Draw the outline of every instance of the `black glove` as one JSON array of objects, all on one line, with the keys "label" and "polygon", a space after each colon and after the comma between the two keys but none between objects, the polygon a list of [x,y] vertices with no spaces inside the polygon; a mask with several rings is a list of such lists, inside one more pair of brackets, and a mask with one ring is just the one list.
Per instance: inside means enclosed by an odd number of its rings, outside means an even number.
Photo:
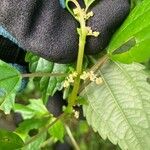
[{"label": "black glove", "polygon": [[46,106],[50,113],[51,113],[55,116],[53,117],[57,117],[62,114],[63,110],[62,106],[63,108],[63,106],[67,106],[67,104],[66,100],[63,100],[62,96],[63,98],[63,96],[62,92],[57,91],[53,96],[50,96],[46,105]]},{"label": "black glove", "polygon": [[[77,23],[69,13],[61,7],[58,0],[0,0],[0,24],[17,39],[23,49],[30,51],[48,60],[60,63],[66,63],[71,62],[75,60],[77,56],[78,46],[78,36],[76,31]],[[114,32],[123,21],[129,12],[130,6],[128,0],[100,0],[92,9],[95,15],[89,20],[88,25],[92,27],[92,29],[100,32],[101,33],[98,38],[92,37],[88,37],[86,47],[85,54],[94,54],[98,53],[106,47],[111,37]],[[13,59],[17,59],[17,56],[11,58]],[[1,53],[0,56],[1,59]]]}]

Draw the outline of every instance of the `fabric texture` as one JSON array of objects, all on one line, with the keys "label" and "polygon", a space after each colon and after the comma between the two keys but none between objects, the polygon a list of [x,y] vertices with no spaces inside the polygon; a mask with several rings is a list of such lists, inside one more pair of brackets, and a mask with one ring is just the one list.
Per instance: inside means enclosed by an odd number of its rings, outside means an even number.
[{"label": "fabric texture", "polygon": [[[1,0],[0,3],[0,20],[0,25],[9,32],[10,37],[14,36],[13,40],[19,43],[22,48],[32,52],[48,60],[60,63],[67,63],[76,60],[77,55],[78,43],[78,36],[76,30],[78,24],[70,14],[59,5],[59,0],[6,0]],[[95,15],[89,20],[88,25],[92,27],[93,30],[100,31],[101,35],[97,38],[92,37],[88,37],[86,47],[85,54],[94,54],[98,53],[105,48],[108,44],[114,31],[118,28],[128,14],[130,9],[130,6],[128,0],[100,0],[92,9]],[[64,4],[63,1],[61,0],[61,4]]]}]

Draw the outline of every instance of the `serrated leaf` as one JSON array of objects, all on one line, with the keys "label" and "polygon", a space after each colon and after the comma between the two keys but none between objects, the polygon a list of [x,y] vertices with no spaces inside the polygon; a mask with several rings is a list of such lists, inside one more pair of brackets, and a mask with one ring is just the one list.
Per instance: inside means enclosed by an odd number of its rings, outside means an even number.
[{"label": "serrated leaf", "polygon": [[[150,54],[149,45],[148,47],[150,40],[150,1],[148,0],[142,0],[144,1],[139,4],[141,5],[137,5],[133,11],[131,12],[129,16],[126,20],[122,26],[117,32],[112,39],[108,47],[108,53],[109,53],[111,58],[116,61],[116,60],[125,63],[138,62],[142,62],[147,60],[150,58]],[[128,46],[127,42],[131,40],[132,39],[136,40],[135,41],[135,44],[131,45],[129,44]],[[116,53],[116,51],[119,51],[123,53]],[[122,51],[123,47],[125,49]]]},{"label": "serrated leaf", "polygon": [[117,142],[122,149],[135,150],[149,150],[150,146],[150,141],[149,143],[150,137],[150,85],[147,81],[148,76],[144,70],[144,65],[134,63],[134,64],[127,65],[115,62],[107,62],[102,68],[98,70],[97,74],[101,75],[104,84],[98,85],[94,83],[90,83],[81,94],[87,99],[89,104],[84,106],[84,113],[86,117],[88,122],[93,128],[96,131],[100,134],[103,139],[109,138],[112,143],[117,144]]},{"label": "serrated leaf", "polygon": [[21,76],[19,72],[14,68],[10,65],[9,65],[6,63],[0,60],[0,109],[4,111],[7,114],[9,114],[14,104],[16,94],[18,91],[21,85]]},{"label": "serrated leaf", "polygon": [[[26,61],[28,61],[30,66],[30,68],[29,66],[31,72],[36,72],[57,73],[67,73],[69,70],[69,66],[71,65],[65,64],[59,64],[51,62],[37,56],[30,53],[28,53],[28,55],[26,57]],[[63,82],[65,78],[66,77],[53,77],[55,76],[50,77],[46,77],[42,76],[44,77],[40,78],[39,82],[41,91],[42,89],[43,97],[44,101],[50,94],[52,97],[57,90],[61,90],[63,87]]]},{"label": "serrated leaf", "polygon": [[21,114],[24,120],[25,119],[30,119],[34,117],[37,118],[39,118],[45,115],[48,115],[49,113],[47,109],[43,103],[44,102],[40,99],[31,99],[29,100],[30,104],[28,105],[24,105],[15,103],[14,107],[14,111],[20,113],[21,113]]},{"label": "serrated leaf", "polygon": [[4,149],[8,150],[12,149],[10,150],[15,150],[20,148],[24,146],[24,144],[21,138],[16,134],[15,133],[4,130],[0,130],[0,150],[4,150]]}]

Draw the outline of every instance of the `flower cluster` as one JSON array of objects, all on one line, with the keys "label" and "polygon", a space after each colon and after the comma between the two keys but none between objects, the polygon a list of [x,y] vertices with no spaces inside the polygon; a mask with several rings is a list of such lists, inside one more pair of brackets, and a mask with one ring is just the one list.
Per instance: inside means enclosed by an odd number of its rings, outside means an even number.
[{"label": "flower cluster", "polygon": [[76,17],[77,20],[80,16],[81,15],[83,15],[85,20],[87,20],[95,14],[91,11],[87,13],[85,9],[78,10],[80,9],[76,8],[74,9],[73,10],[74,14]]},{"label": "flower cluster", "polygon": [[[77,8],[76,8],[74,9],[73,10],[76,20],[78,20],[79,21],[81,16],[83,16],[85,21],[87,20],[95,14],[91,11],[87,13],[85,9],[81,9],[81,10]],[[100,33],[96,31],[92,31],[91,27],[87,26],[86,29],[88,34],[86,35],[91,36],[98,37]],[[78,28],[78,33],[80,33],[79,30]]]},{"label": "flower cluster", "polygon": [[79,119],[80,113],[79,111],[73,110],[74,116],[76,119]]},{"label": "flower cluster", "polygon": [[[97,75],[95,75],[93,71],[88,72],[84,71],[83,72],[80,76],[80,79],[84,80],[88,79],[93,82],[94,82],[98,85],[100,85],[103,81],[101,77],[97,77]],[[63,87],[66,88],[70,86],[70,84],[74,83],[74,79],[78,76],[77,72],[73,72],[71,75],[70,73],[68,77],[66,77],[66,80],[64,82]]]},{"label": "flower cluster", "polygon": [[98,37],[100,33],[96,31],[92,31],[91,27],[87,26],[86,29],[87,27],[88,34],[86,35],[91,36]]},{"label": "flower cluster", "polygon": [[65,88],[69,87],[71,83],[74,83],[74,79],[78,76],[77,72],[74,72],[70,74],[69,75],[64,82],[63,88],[64,87]]},{"label": "flower cluster", "polygon": [[94,82],[99,85],[99,83],[100,85],[103,81],[101,77],[97,77],[94,73],[93,71],[88,72],[84,71],[82,75],[79,77],[83,80],[90,79],[90,81]]}]

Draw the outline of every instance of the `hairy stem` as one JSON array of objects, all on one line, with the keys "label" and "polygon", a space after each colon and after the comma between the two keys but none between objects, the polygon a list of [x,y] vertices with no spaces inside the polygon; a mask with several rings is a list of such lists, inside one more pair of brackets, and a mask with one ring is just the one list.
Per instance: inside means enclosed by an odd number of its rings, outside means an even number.
[{"label": "hairy stem", "polygon": [[[85,15],[81,7],[77,4],[75,5],[77,5],[78,13],[79,13],[78,16],[79,14],[78,20],[80,24],[80,27],[78,31],[79,37],[79,42],[78,55],[76,69],[78,75],[75,80],[74,83],[73,89],[71,95],[69,97],[68,107],[69,109],[73,107],[71,106],[74,106],[76,102],[77,97],[80,85],[80,76],[82,73],[83,64],[84,52],[85,47],[86,39],[88,33],[86,25],[86,21],[84,17],[86,17],[83,15]],[[74,0],[76,2],[74,3],[78,2]]]},{"label": "hairy stem", "polygon": [[80,76],[82,72],[82,68],[83,62],[84,51],[86,40],[86,34],[84,30],[84,27],[83,29],[83,35],[80,36],[79,41],[79,49],[78,54],[77,65],[76,70],[78,74],[77,78],[75,79],[73,88],[69,101],[69,107],[72,107],[74,105],[77,98],[77,96],[80,84]]}]

